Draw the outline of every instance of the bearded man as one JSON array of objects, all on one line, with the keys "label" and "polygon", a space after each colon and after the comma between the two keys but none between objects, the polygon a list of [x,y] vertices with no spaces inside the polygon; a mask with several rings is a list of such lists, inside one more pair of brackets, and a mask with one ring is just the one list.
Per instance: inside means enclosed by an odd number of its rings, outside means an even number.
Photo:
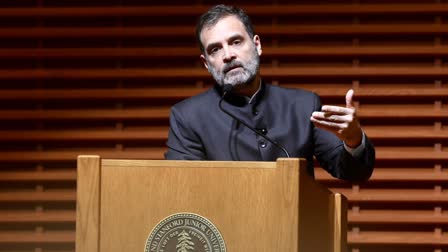
[{"label": "bearded man", "polygon": [[[375,158],[375,149],[362,130],[358,120],[353,102],[353,90],[348,91],[346,97],[346,107],[332,106],[321,106],[320,99],[316,94],[305,90],[284,88],[266,83],[261,78],[259,69],[262,50],[260,37],[255,33],[249,17],[240,8],[222,5],[217,5],[201,16],[196,29],[196,36],[201,52],[200,57],[205,67],[211,74],[217,84],[205,92],[180,102],[172,107],[170,117],[170,129],[167,144],[168,149],[165,155],[165,159],[196,160],[230,160],[253,161],[274,161],[279,157],[291,156],[305,158],[307,162],[307,172],[314,177],[314,155],[322,167],[334,177],[351,181],[367,180],[372,174]],[[266,141],[262,134],[276,141]],[[257,135],[250,127],[258,131]]]}]

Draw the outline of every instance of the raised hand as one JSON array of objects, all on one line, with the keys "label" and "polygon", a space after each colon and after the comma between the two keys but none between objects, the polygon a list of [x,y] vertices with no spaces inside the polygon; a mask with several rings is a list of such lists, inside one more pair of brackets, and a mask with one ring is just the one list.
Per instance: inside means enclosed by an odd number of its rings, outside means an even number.
[{"label": "raised hand", "polygon": [[346,94],[345,98],[346,102],[346,107],[323,105],[321,111],[317,111],[313,112],[310,119],[316,127],[318,127],[330,131],[343,141],[344,141],[347,146],[354,148],[360,145],[362,141],[362,130],[356,115],[356,110],[353,101],[354,92],[351,88]]}]

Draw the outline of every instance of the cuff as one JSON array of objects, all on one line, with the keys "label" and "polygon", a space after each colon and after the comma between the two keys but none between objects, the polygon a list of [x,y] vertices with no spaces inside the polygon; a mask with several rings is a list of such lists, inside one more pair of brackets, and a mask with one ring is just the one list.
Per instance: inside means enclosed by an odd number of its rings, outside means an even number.
[{"label": "cuff", "polygon": [[362,133],[362,141],[360,145],[355,148],[352,148],[346,145],[344,141],[344,147],[346,151],[350,153],[353,157],[357,157],[361,156],[363,151],[364,151],[365,147],[365,134],[363,130]]}]

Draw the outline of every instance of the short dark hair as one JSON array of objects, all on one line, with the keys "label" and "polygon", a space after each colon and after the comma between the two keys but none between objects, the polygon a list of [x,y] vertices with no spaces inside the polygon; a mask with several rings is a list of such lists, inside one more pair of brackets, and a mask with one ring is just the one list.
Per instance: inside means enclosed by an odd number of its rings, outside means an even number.
[{"label": "short dark hair", "polygon": [[234,16],[238,18],[242,22],[245,27],[246,31],[252,39],[255,33],[250,19],[248,15],[240,8],[233,6],[229,6],[221,4],[215,6],[210,9],[205,13],[201,15],[198,21],[196,28],[196,39],[199,45],[201,51],[204,55],[204,46],[201,41],[200,36],[201,33],[204,28],[215,25],[219,20],[228,16]]}]

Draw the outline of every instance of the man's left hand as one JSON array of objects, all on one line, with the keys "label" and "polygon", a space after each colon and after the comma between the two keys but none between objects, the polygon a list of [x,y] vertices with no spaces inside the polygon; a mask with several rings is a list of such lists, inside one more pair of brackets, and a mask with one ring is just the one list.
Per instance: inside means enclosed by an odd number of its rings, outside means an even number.
[{"label": "man's left hand", "polygon": [[322,106],[321,111],[317,112],[318,111],[313,112],[310,119],[315,126],[329,131],[333,133],[345,143],[348,147],[352,148],[356,148],[361,144],[362,140],[362,130],[356,115],[356,110],[353,101],[354,90],[350,89],[346,94],[346,107],[332,106],[326,105]]}]

